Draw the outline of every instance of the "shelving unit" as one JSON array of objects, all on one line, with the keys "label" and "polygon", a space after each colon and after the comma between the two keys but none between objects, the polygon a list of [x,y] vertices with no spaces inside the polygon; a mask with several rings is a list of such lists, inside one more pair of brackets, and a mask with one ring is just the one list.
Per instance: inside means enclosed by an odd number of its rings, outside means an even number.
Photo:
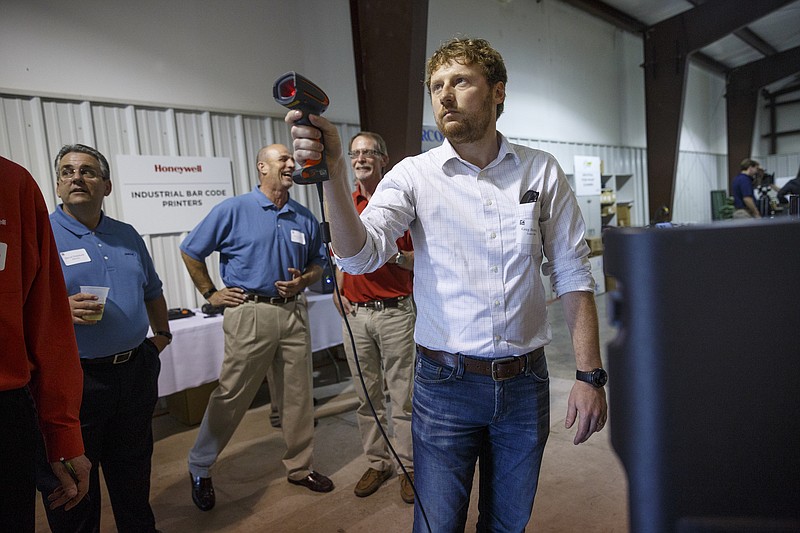
[{"label": "shelving unit", "polygon": [[601,222],[602,226],[631,226],[631,206],[634,200],[634,186],[632,174],[601,175],[601,194],[600,198],[601,206]]}]

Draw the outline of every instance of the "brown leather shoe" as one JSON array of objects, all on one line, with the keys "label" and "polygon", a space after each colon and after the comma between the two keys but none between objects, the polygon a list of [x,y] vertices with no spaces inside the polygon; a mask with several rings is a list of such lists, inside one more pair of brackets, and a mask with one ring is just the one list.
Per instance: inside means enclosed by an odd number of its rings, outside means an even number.
[{"label": "brown leather shoe", "polygon": [[327,477],[312,470],[307,476],[298,480],[288,479],[289,483],[302,486],[314,492],[331,492],[334,488],[334,483]]},{"label": "brown leather shoe", "polygon": [[198,476],[194,476],[189,472],[192,489],[192,499],[196,506],[202,511],[209,511],[215,506],[215,494],[211,477],[206,478]]},{"label": "brown leather shoe", "polygon": [[[401,473],[399,476],[400,480],[400,491],[401,497],[404,502],[409,504],[413,504],[415,500],[414,491],[412,485],[404,474]],[[414,470],[408,470],[408,474],[411,479],[411,483],[414,479]]]},{"label": "brown leather shoe", "polygon": [[392,470],[388,469],[380,471],[370,467],[365,472],[355,487],[354,490],[355,495],[359,497],[366,497],[376,492],[381,485],[392,476]]}]

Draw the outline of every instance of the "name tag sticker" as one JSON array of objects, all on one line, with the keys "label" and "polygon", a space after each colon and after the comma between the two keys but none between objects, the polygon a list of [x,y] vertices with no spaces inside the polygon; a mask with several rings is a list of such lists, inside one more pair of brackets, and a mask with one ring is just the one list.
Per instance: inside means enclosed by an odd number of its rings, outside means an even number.
[{"label": "name tag sticker", "polygon": [[0,271],[3,271],[5,268],[7,253],[7,244],[2,242],[0,242]]},{"label": "name tag sticker", "polygon": [[305,246],[306,242],[305,234],[297,230],[292,229],[291,232],[291,241]]},{"label": "name tag sticker", "polygon": [[62,252],[59,253],[65,265],[68,266],[89,262],[91,262],[91,259],[85,249],[78,249]]},{"label": "name tag sticker", "polygon": [[534,203],[526,203],[519,206],[518,211],[517,244],[522,245],[532,245],[537,242],[538,238],[537,232],[538,227],[534,219]]}]

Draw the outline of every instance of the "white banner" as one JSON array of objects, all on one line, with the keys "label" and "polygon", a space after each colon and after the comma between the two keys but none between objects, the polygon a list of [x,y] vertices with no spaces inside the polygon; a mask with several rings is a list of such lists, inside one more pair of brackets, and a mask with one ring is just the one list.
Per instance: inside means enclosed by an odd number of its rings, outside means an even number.
[{"label": "white banner", "polygon": [[599,157],[587,156],[574,156],[574,182],[576,196],[580,196],[601,195],[601,162]]},{"label": "white banner", "polygon": [[124,221],[134,226],[140,234],[154,234],[177,233],[191,230],[205,217],[216,204],[234,195],[230,159],[213,157],[144,156],[131,155],[117,155],[114,182],[122,190],[120,195]]}]

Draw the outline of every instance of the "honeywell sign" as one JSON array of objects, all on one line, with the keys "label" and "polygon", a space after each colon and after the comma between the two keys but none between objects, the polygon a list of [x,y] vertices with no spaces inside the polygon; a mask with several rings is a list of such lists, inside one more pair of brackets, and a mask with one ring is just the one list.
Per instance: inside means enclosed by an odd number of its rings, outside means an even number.
[{"label": "honeywell sign", "polygon": [[140,234],[178,233],[191,230],[217,204],[233,195],[231,163],[229,158],[150,156],[118,155],[115,159],[116,166],[112,171],[113,184],[121,190],[120,196],[124,221],[133,225]]}]

